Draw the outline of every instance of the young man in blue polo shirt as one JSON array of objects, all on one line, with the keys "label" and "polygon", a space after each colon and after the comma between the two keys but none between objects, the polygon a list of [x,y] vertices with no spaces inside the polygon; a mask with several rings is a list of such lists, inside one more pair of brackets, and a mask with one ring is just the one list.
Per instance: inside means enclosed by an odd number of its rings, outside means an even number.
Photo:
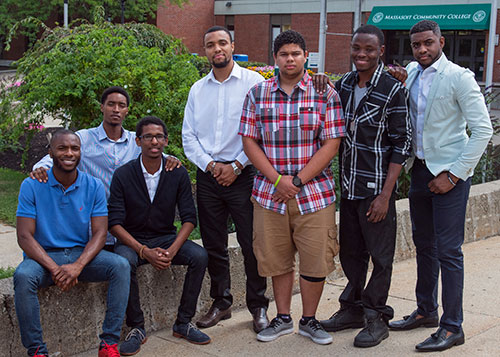
[{"label": "young man in blue polo shirt", "polygon": [[[107,310],[100,339],[99,357],[119,356],[117,348],[128,299],[130,281],[129,264],[125,259],[115,254],[102,250],[106,240],[107,224],[107,212],[105,191],[101,181],[76,169],[80,160],[80,138],[69,130],[60,130],[54,134],[50,143],[49,153],[54,163],[52,168],[48,172],[48,183],[43,183],[28,178],[21,184],[17,214],[17,234],[19,246],[24,250],[25,257],[14,273],[15,304],[23,345],[27,348],[28,356],[48,356],[47,346],[43,341],[37,290],[54,284],[64,291],[68,291],[80,281],[109,281],[107,304]],[[88,228],[90,223],[92,227],[91,237]]]}]

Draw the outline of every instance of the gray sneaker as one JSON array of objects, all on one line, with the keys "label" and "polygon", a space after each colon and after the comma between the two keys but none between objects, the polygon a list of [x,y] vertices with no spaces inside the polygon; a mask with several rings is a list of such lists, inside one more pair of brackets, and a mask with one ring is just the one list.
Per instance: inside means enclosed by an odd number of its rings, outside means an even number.
[{"label": "gray sneaker", "polygon": [[293,333],[293,321],[288,322],[284,322],[281,318],[275,317],[270,323],[268,327],[261,331],[257,336],[257,340],[263,342],[267,342],[272,341],[283,335]]},{"label": "gray sneaker", "polygon": [[306,325],[299,324],[299,328],[298,333],[303,336],[309,337],[313,341],[318,344],[330,344],[333,340],[331,335],[327,333],[321,325],[318,320],[314,319],[310,319]]}]

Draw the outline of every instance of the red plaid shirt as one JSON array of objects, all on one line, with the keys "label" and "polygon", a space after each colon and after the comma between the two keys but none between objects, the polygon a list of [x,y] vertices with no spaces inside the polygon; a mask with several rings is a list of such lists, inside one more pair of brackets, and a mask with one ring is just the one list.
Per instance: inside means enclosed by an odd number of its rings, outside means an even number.
[{"label": "red plaid shirt", "polygon": [[[319,95],[313,87],[311,78],[306,72],[300,82],[294,88],[290,97],[280,88],[278,76],[258,84],[251,89],[247,95],[243,108],[239,134],[257,140],[272,165],[281,175],[293,175],[302,170],[321,146],[321,141],[334,138],[339,138],[345,136],[345,128],[341,103],[336,91],[330,87],[325,94]],[[301,214],[311,213],[327,207],[335,202],[334,181],[332,171],[329,164],[320,174],[305,184],[296,197]],[[279,213],[285,214],[287,204],[272,202],[272,196],[276,190],[272,182],[259,172],[255,177],[252,195],[261,206]]]}]

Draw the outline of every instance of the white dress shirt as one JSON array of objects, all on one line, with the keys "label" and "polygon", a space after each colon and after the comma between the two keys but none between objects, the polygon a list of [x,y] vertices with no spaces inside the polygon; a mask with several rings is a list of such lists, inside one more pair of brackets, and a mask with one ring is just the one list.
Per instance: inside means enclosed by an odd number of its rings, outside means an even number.
[{"label": "white dress shirt", "polygon": [[161,162],[160,169],[153,174],[150,174],[146,169],[143,163],[143,157],[141,156],[140,162],[146,185],[151,202],[153,202],[158,185],[160,177],[163,167],[163,159]]},{"label": "white dress shirt", "polygon": [[423,142],[424,118],[427,105],[427,98],[433,80],[443,56],[442,56],[430,66],[424,69],[419,64],[418,66],[419,72],[418,77],[415,81],[410,90],[410,113],[413,130],[413,146],[416,157],[420,159],[425,159],[424,155]]},{"label": "white dress shirt", "polygon": [[256,72],[242,68],[235,62],[231,74],[223,83],[217,81],[212,71],[206,76],[194,84],[191,88],[185,110],[182,132],[183,147],[187,158],[204,172],[211,160],[229,162],[236,160],[244,166],[248,165],[248,159],[244,152],[241,138],[238,134],[242,108],[247,92],[256,84],[261,82],[265,79]]}]

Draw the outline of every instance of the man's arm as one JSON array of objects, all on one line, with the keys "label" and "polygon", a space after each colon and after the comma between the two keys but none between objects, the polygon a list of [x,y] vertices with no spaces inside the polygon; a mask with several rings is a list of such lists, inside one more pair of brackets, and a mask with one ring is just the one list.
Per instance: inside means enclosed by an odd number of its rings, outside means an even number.
[{"label": "man's arm", "polygon": [[306,183],[315,177],[328,166],[331,161],[338,152],[339,147],[341,139],[339,138],[333,138],[322,141],[322,145],[320,149],[313,155],[311,159],[301,171],[297,175],[301,180],[304,185]]},{"label": "man's arm", "polygon": [[389,165],[387,174],[386,179],[383,186],[382,192],[372,201],[366,214],[368,221],[372,223],[376,223],[384,220],[387,214],[389,206],[389,201],[391,197],[392,193],[400,172],[402,168],[402,164],[391,162]]}]

